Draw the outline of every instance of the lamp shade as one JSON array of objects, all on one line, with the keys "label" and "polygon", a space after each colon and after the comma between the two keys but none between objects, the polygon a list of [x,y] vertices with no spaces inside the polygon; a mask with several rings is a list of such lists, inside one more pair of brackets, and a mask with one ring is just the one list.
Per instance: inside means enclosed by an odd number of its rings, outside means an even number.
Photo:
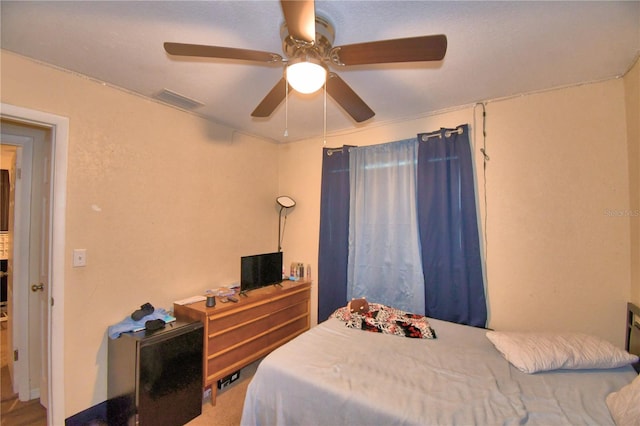
[{"label": "lamp shade", "polygon": [[287,66],[287,80],[294,90],[304,94],[310,94],[320,89],[325,84],[327,73],[327,69],[320,61],[316,61],[312,59],[305,58],[305,60],[295,61]]},{"label": "lamp shade", "polygon": [[296,203],[291,197],[287,196],[279,196],[276,200],[279,205],[284,208],[289,208],[293,207],[297,204]]}]

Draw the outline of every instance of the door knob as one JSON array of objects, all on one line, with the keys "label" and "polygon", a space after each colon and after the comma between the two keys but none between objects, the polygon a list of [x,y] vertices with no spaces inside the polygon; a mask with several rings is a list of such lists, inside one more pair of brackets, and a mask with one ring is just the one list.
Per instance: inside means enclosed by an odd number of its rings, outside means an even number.
[{"label": "door knob", "polygon": [[44,284],[40,283],[41,284],[34,284],[31,286],[31,290],[32,292],[43,291],[44,289]]}]

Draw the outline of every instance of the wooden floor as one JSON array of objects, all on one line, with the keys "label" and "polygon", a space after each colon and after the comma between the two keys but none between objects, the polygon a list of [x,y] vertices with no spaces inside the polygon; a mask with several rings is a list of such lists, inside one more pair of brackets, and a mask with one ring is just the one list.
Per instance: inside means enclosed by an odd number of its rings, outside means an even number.
[{"label": "wooden floor", "polygon": [[0,349],[2,353],[0,357],[1,361],[0,370],[0,426],[46,426],[46,410],[40,403],[38,399],[26,402],[23,402],[18,399],[18,395],[12,392],[12,386],[9,374],[7,360],[9,355],[7,349],[6,322],[2,324],[0,332]]}]

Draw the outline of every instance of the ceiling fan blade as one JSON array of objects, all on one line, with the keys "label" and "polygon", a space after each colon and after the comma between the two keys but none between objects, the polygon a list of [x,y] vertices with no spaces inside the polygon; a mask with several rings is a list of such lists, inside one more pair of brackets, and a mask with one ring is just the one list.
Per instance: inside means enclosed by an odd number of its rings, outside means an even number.
[{"label": "ceiling fan blade", "polygon": [[214,46],[165,42],[164,45],[166,52],[172,55],[203,57],[218,58],[264,62],[281,62],[283,58],[278,54],[267,52],[244,49]]},{"label": "ceiling fan blade", "polygon": [[286,83],[284,76],[271,90],[260,103],[255,109],[250,116],[257,117],[269,117],[278,106],[285,99],[287,87]]},{"label": "ceiling fan blade", "polygon": [[315,42],[316,35],[315,24],[315,7],[314,0],[281,0],[281,4],[284,16],[288,29],[289,35],[296,40],[303,41],[309,43]]},{"label": "ceiling fan blade", "polygon": [[384,63],[430,61],[437,61],[444,58],[447,48],[447,39],[445,35],[429,35],[409,38],[386,40],[340,46],[333,48],[330,55],[333,62],[339,65],[355,65]]},{"label": "ceiling fan blade", "polygon": [[362,122],[374,116],[376,114],[371,109],[351,88],[347,83],[336,74],[332,72],[327,76],[326,89],[328,93],[356,122]]}]

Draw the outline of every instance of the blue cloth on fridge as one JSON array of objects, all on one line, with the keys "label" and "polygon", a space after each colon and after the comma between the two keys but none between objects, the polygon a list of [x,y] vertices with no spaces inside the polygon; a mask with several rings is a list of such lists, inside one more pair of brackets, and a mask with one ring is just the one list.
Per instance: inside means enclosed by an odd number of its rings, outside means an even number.
[{"label": "blue cloth on fridge", "polygon": [[145,323],[150,320],[163,319],[167,316],[167,311],[162,308],[156,308],[153,313],[145,316],[141,319],[137,321],[133,320],[130,315],[116,324],[109,326],[108,333],[109,338],[114,339],[118,338],[123,333],[145,329]]}]

